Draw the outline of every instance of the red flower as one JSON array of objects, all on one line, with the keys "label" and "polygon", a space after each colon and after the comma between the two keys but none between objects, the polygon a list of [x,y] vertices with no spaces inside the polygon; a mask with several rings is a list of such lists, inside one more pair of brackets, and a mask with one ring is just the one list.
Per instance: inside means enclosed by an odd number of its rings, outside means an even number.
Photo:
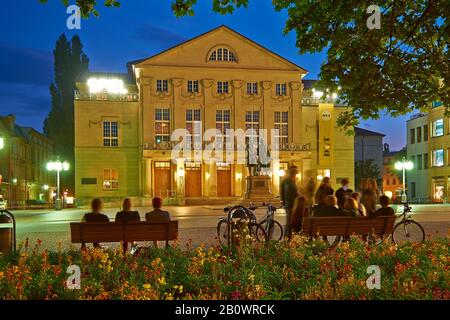
[{"label": "red flower", "polygon": [[233,300],[237,300],[241,297],[241,293],[238,291],[234,291],[233,293],[232,291],[231,297]]}]

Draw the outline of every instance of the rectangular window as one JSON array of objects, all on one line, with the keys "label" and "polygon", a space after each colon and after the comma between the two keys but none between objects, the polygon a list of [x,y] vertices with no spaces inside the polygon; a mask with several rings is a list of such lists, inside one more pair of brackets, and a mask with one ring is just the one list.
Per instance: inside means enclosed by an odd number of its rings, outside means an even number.
[{"label": "rectangular window", "polygon": [[201,143],[201,118],[200,109],[190,109],[186,110],[186,129],[188,132],[188,134],[186,138],[186,142],[187,146],[191,146],[192,147],[194,143]]},{"label": "rectangular window", "polygon": [[416,184],[415,182],[411,182],[411,197],[414,198],[416,197]]},{"label": "rectangular window", "polygon": [[420,143],[422,140],[422,127],[418,127],[417,130],[417,143]]},{"label": "rectangular window", "polygon": [[417,155],[417,170],[422,170],[422,155]]},{"label": "rectangular window", "polygon": [[258,94],[258,83],[256,82],[250,82],[252,83],[247,83],[247,94],[250,95],[254,94]]},{"label": "rectangular window", "polygon": [[442,149],[437,149],[439,150],[434,150],[432,156],[433,154],[433,158],[432,161],[434,167],[440,167],[444,166],[444,150]]},{"label": "rectangular window", "polygon": [[432,136],[434,137],[443,136],[444,134],[444,120],[442,119],[438,119],[432,123]]},{"label": "rectangular window", "polygon": [[168,92],[168,80],[157,80],[157,91],[160,92]]},{"label": "rectangular window", "polygon": [[225,93],[229,93],[229,83],[225,81],[226,82],[218,82],[217,85],[217,93],[221,94]]},{"label": "rectangular window", "polygon": [[279,130],[277,136],[279,140],[279,144],[281,149],[285,149],[282,147],[287,145],[289,140],[288,137],[288,112],[275,112],[274,115],[274,128],[275,130]]},{"label": "rectangular window", "polygon": [[162,142],[169,142],[170,140],[170,110],[168,109],[161,109],[157,108],[159,109],[155,109],[155,140],[157,144],[161,143]]},{"label": "rectangular window", "polygon": [[188,80],[188,92],[191,93],[198,93],[199,91],[199,81],[197,80]]},{"label": "rectangular window", "polygon": [[388,177],[386,180],[386,185],[390,185],[390,180]]},{"label": "rectangular window", "polygon": [[413,164],[413,168],[417,168],[416,163],[416,156],[410,156],[410,160]]},{"label": "rectangular window", "polygon": [[247,111],[246,114],[245,119],[246,139],[246,143],[248,144],[250,143],[256,146],[258,145],[259,131],[260,112],[258,111]]},{"label": "rectangular window", "polygon": [[81,184],[84,185],[96,185],[97,183],[97,178],[81,178]]},{"label": "rectangular window", "polygon": [[230,110],[217,110],[216,113],[216,128],[220,133],[216,138],[216,148],[219,149],[223,149],[227,138],[229,134],[228,130],[230,130]]},{"label": "rectangular window", "polygon": [[109,168],[103,170],[103,189],[106,190],[118,190],[119,188],[119,179],[118,170]]},{"label": "rectangular window", "polygon": [[276,95],[279,96],[283,96],[287,95],[287,84],[285,83],[280,83],[276,84]]},{"label": "rectangular window", "polygon": [[118,147],[118,122],[116,121],[103,121],[103,146],[108,147]]},{"label": "rectangular window", "polygon": [[422,140],[427,141],[428,141],[429,135],[429,127],[430,126],[426,125],[424,127],[424,139]]},{"label": "rectangular window", "polygon": [[410,130],[410,144],[414,144],[415,142],[415,129],[413,128],[411,129]]},{"label": "rectangular window", "polygon": [[424,162],[423,167],[424,169],[428,169],[429,167],[429,154],[427,153],[423,155],[423,160]]}]

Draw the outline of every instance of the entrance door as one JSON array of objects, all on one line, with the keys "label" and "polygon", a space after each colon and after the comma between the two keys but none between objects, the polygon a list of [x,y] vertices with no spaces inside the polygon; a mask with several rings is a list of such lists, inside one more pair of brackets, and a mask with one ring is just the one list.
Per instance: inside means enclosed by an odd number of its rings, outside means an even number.
[{"label": "entrance door", "polygon": [[185,178],[185,196],[188,197],[201,197],[201,190],[202,186],[201,181],[201,164],[197,163],[186,163]]},{"label": "entrance door", "polygon": [[230,197],[231,195],[231,166],[230,164],[222,163],[217,163],[217,196],[220,197]]},{"label": "entrance door", "polygon": [[155,196],[164,198],[170,196],[171,190],[171,162],[169,161],[167,162],[155,162],[154,173],[154,184]]}]

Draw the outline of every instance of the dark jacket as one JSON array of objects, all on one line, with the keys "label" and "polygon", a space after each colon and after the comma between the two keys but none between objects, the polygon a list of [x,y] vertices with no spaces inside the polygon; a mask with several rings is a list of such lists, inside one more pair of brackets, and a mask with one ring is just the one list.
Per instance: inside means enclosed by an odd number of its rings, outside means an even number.
[{"label": "dark jacket", "polygon": [[140,216],[138,212],[136,211],[119,211],[121,212],[117,212],[115,219],[116,222],[129,222],[134,221],[139,222],[140,220]]},{"label": "dark jacket", "polygon": [[282,198],[283,203],[284,201],[285,208],[289,209],[293,209],[294,203],[298,195],[298,192],[297,187],[294,181],[293,182],[291,178],[287,178],[283,181],[282,185],[283,189],[282,190],[283,197]]},{"label": "dark jacket", "polygon": [[384,207],[380,208],[368,216],[372,217],[387,216],[391,216],[395,215],[395,211],[390,207]]},{"label": "dark jacket", "polygon": [[99,213],[88,213],[84,215],[82,221],[87,222],[109,222],[109,218],[105,214]]},{"label": "dark jacket", "polygon": [[170,216],[169,212],[158,209],[156,209],[152,211],[145,214],[146,221],[163,222],[169,222],[170,220]]},{"label": "dark jacket", "polygon": [[348,189],[344,189],[343,186],[336,191],[335,195],[337,198],[338,205],[340,208],[344,206],[345,200],[351,196],[353,192],[353,190],[349,188]]},{"label": "dark jacket", "polygon": [[313,211],[314,217],[327,217],[338,216],[339,214],[339,210],[333,206],[331,206],[321,203],[314,207]]},{"label": "dark jacket", "polygon": [[315,196],[315,200],[317,204],[322,203],[324,203],[325,199],[328,195],[332,195],[334,194],[334,190],[329,186],[320,186],[316,192]]},{"label": "dark jacket", "polygon": [[346,216],[353,217],[360,216],[360,214],[358,210],[359,209],[344,209],[340,210],[340,212],[342,216]]}]

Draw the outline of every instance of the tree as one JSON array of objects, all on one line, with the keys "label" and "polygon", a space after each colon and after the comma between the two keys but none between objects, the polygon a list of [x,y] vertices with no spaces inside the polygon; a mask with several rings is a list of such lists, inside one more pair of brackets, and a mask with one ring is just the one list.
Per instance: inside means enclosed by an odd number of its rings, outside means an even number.
[{"label": "tree", "polygon": [[[44,133],[54,141],[55,147],[55,153],[61,160],[65,160],[74,165],[74,94],[76,79],[80,74],[87,71],[89,62],[88,58],[83,52],[83,46],[78,36],[73,36],[70,43],[63,33],[57,40],[54,52],[54,82],[50,85],[51,105],[51,109],[47,117],[44,121]],[[71,188],[73,191],[74,181],[74,171],[72,169],[61,177],[63,188]]]},{"label": "tree", "polygon": [[[339,0],[273,0],[274,10],[279,11],[287,11],[288,17],[284,33],[295,31],[297,36],[296,44],[300,54],[327,51],[327,60],[322,64],[318,87],[333,92],[339,91],[340,102],[348,104],[352,110],[342,114],[338,120],[340,125],[351,128],[358,123],[359,119],[378,118],[386,113],[392,116],[403,115],[416,109],[427,110],[432,101],[442,101],[446,109],[446,115],[450,116],[450,55],[449,51],[450,35],[449,17],[450,13],[450,2],[446,0],[363,0],[359,1]],[[247,6],[250,0],[211,0],[213,4],[213,11],[222,14],[232,13],[238,8]],[[194,10],[197,0],[172,0],[171,9],[177,17],[194,14]],[[374,13],[367,13],[370,5],[378,5],[380,10],[381,29],[368,29],[367,22]],[[84,17],[99,13],[96,10],[98,4],[96,0],[77,0]],[[108,7],[120,7],[120,0],[105,0],[104,5]]]},{"label": "tree", "polygon": [[355,163],[355,184],[358,188],[361,184],[361,180],[366,178],[369,179],[378,179],[380,175],[380,169],[373,159],[368,159],[364,161],[360,160],[356,162]]}]

